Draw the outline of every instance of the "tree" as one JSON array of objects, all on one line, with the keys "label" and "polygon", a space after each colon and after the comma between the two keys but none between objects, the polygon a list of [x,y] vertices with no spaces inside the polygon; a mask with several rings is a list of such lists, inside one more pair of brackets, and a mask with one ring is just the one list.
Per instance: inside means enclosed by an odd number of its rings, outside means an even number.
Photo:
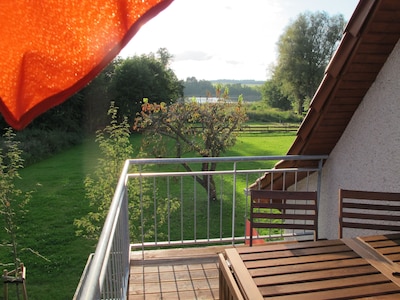
[{"label": "tree", "polygon": [[203,80],[199,80],[199,81],[194,77],[188,77],[184,83],[184,96],[187,97],[204,97],[208,94],[207,93],[211,92],[215,89],[210,81]]},{"label": "tree", "polygon": [[[129,139],[130,135],[130,126],[126,117],[120,124],[117,120],[117,108],[112,102],[108,114],[111,118],[110,124],[105,127],[105,129],[97,131],[96,141],[98,144],[101,152],[101,156],[98,160],[98,165],[93,175],[88,175],[85,179],[86,197],[93,210],[80,219],[76,219],[74,223],[77,228],[76,235],[80,235],[93,239],[98,239],[109,209],[115,188],[117,185],[121,169],[125,161],[133,156],[133,147]],[[146,237],[150,236],[154,234],[154,224],[155,216],[150,216],[145,213],[154,210],[148,209],[152,203],[147,192],[148,188],[146,183],[139,183],[139,179],[129,181],[128,192],[130,200],[128,204],[129,214],[131,239],[135,240],[141,231],[137,226],[140,222],[142,214],[141,209],[143,209],[145,218],[140,226],[147,229],[144,233]],[[167,215],[166,211],[173,212],[179,207],[179,202],[175,199],[159,199],[157,206],[157,225],[160,226],[165,222]],[[141,194],[144,194],[142,203],[140,202]],[[130,170],[135,171],[134,165]],[[142,190],[137,190],[140,185]]]},{"label": "tree", "polygon": [[[23,166],[22,151],[19,147],[19,142],[15,140],[15,134],[9,126],[5,131],[4,136],[4,142],[0,150],[0,215],[3,219],[3,227],[8,237],[8,241],[1,241],[0,246],[6,248],[11,258],[12,262],[8,264],[0,263],[3,267],[8,265],[12,267],[13,271],[9,272],[5,271],[10,282],[18,282],[22,275],[21,271],[19,254],[21,250],[28,250],[35,253],[31,248],[21,248],[18,239],[18,223],[26,212],[24,207],[30,199],[32,192],[23,193],[15,184],[17,179],[21,179],[19,171]],[[17,300],[19,298],[19,287],[17,284],[16,291]]]},{"label": "tree", "polygon": [[[173,70],[169,68],[169,63],[172,57],[164,47],[158,50],[158,56],[152,53],[145,55],[130,57],[122,61],[115,69],[115,73],[112,82],[112,94],[116,104],[120,110],[120,115],[128,116],[128,121],[133,124],[136,113],[140,111],[143,98],[147,98],[151,102],[167,101],[172,103],[183,96],[183,85],[177,78]],[[118,119],[122,122],[122,116]]]},{"label": "tree", "polygon": [[266,81],[262,87],[262,93],[263,101],[267,103],[270,107],[277,108],[281,110],[289,110],[293,107],[290,100],[287,96],[283,94],[281,88],[279,84],[276,80],[272,79],[267,81]]},{"label": "tree", "polygon": [[[247,118],[241,99],[236,103],[229,103],[222,97],[219,102],[201,104],[194,101],[183,103],[177,103],[170,105],[163,103],[158,104],[145,101],[142,106],[142,110],[135,121],[134,129],[143,131],[145,135],[144,142],[144,147],[151,150],[152,154],[157,157],[171,155],[167,150],[172,148],[167,146],[167,142],[173,140],[175,144],[173,157],[181,157],[188,152],[194,152],[203,157],[218,157],[236,142],[236,137],[235,130],[240,129],[241,125]],[[212,176],[205,175],[196,177],[197,182],[208,191],[209,199],[216,200],[217,196],[215,184]],[[202,163],[202,171],[215,171],[217,163]],[[192,171],[191,167],[184,163],[183,166],[187,171]],[[227,95],[226,89],[222,94]]]},{"label": "tree", "polygon": [[109,122],[107,115],[113,95],[110,86],[115,74],[115,69],[123,62],[122,58],[118,57],[108,65],[81,91],[84,96],[84,109],[82,113],[85,121],[84,125],[86,130],[91,133],[95,133],[100,128],[104,128]]},{"label": "tree", "polygon": [[311,99],[323,77],[324,71],[341,37],[345,23],[343,15],[337,15],[330,18],[326,12],[319,12],[313,13],[307,12],[302,14],[293,22],[289,25],[279,39],[277,44],[278,48],[278,61],[275,67],[274,72],[275,79],[281,83],[283,93],[289,97],[294,103],[298,113],[302,113],[305,99]]},{"label": "tree", "polygon": [[[215,85],[222,85],[222,83],[212,83],[211,81],[201,80],[198,81],[195,77],[187,77],[186,81],[183,82],[184,86],[184,94],[185,98],[196,97],[206,97],[210,96],[215,89]],[[231,99],[237,99],[241,94],[243,97],[246,101],[255,101],[260,100],[261,94],[257,86],[253,86],[243,85],[240,83],[224,83],[223,86],[229,89],[229,94]]]}]

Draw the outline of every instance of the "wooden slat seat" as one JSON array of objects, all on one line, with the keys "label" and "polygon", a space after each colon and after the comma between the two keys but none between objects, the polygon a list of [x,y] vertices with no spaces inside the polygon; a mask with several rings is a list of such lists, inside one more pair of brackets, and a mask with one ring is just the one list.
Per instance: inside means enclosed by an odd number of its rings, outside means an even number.
[{"label": "wooden slat seat", "polygon": [[[311,191],[281,191],[259,190],[251,190],[250,228],[250,232],[253,232],[253,229],[268,228],[275,228],[284,230],[291,229],[296,230],[313,231],[315,241],[317,239],[318,219],[317,196],[317,192]],[[253,236],[250,234],[250,247],[253,243]]]},{"label": "wooden slat seat", "polygon": [[339,189],[339,238],[343,238],[343,229],[347,228],[380,231],[400,232],[400,193],[362,191],[354,190]]}]

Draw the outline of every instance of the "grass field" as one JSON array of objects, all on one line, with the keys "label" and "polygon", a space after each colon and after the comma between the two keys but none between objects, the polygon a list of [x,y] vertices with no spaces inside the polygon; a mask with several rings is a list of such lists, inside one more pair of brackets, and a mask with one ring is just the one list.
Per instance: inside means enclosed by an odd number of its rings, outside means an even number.
[{"label": "grass field", "polygon": [[[34,190],[33,198],[27,206],[28,212],[25,217],[19,220],[20,231],[18,239],[21,248],[31,248],[44,256],[47,260],[42,259],[27,250],[20,252],[20,257],[27,267],[27,286],[29,299],[37,300],[71,299],[75,290],[89,254],[94,251],[95,242],[75,235],[74,219],[86,215],[90,208],[84,197],[84,190],[83,181],[86,175],[92,172],[98,156],[96,144],[92,141],[88,141],[81,145],[66,151],[51,158],[23,169],[20,173],[23,179],[17,185],[25,191]],[[285,154],[294,139],[294,135],[272,135],[264,136],[260,135],[240,137],[237,143],[225,156],[238,156],[281,155]],[[0,262],[4,264],[10,261],[6,247],[0,247]],[[1,242],[5,238],[4,234],[1,230],[0,235]],[[133,140],[134,144],[139,144],[138,136]]]}]

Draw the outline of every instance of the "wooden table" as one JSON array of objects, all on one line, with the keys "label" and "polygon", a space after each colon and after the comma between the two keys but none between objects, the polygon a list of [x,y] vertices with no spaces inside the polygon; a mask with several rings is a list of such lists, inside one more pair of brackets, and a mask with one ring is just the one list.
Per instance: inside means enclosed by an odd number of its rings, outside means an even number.
[{"label": "wooden table", "polygon": [[313,242],[285,243],[248,247],[226,249],[224,255],[220,254],[220,299],[249,299],[253,300],[271,297],[275,299],[348,299],[373,297],[375,299],[400,299],[400,238],[400,234],[336,240],[324,240]]}]

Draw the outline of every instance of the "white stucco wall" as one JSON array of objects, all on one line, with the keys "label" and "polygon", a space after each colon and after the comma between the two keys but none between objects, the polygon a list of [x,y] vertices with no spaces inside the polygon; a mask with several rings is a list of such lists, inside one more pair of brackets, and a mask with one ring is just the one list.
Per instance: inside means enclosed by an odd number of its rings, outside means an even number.
[{"label": "white stucco wall", "polygon": [[319,238],[338,238],[338,188],[377,191],[400,192],[400,43],[399,41],[374,83],[369,90],[353,117],[340,140],[330,155],[323,169],[322,189],[320,203],[320,227]]}]

